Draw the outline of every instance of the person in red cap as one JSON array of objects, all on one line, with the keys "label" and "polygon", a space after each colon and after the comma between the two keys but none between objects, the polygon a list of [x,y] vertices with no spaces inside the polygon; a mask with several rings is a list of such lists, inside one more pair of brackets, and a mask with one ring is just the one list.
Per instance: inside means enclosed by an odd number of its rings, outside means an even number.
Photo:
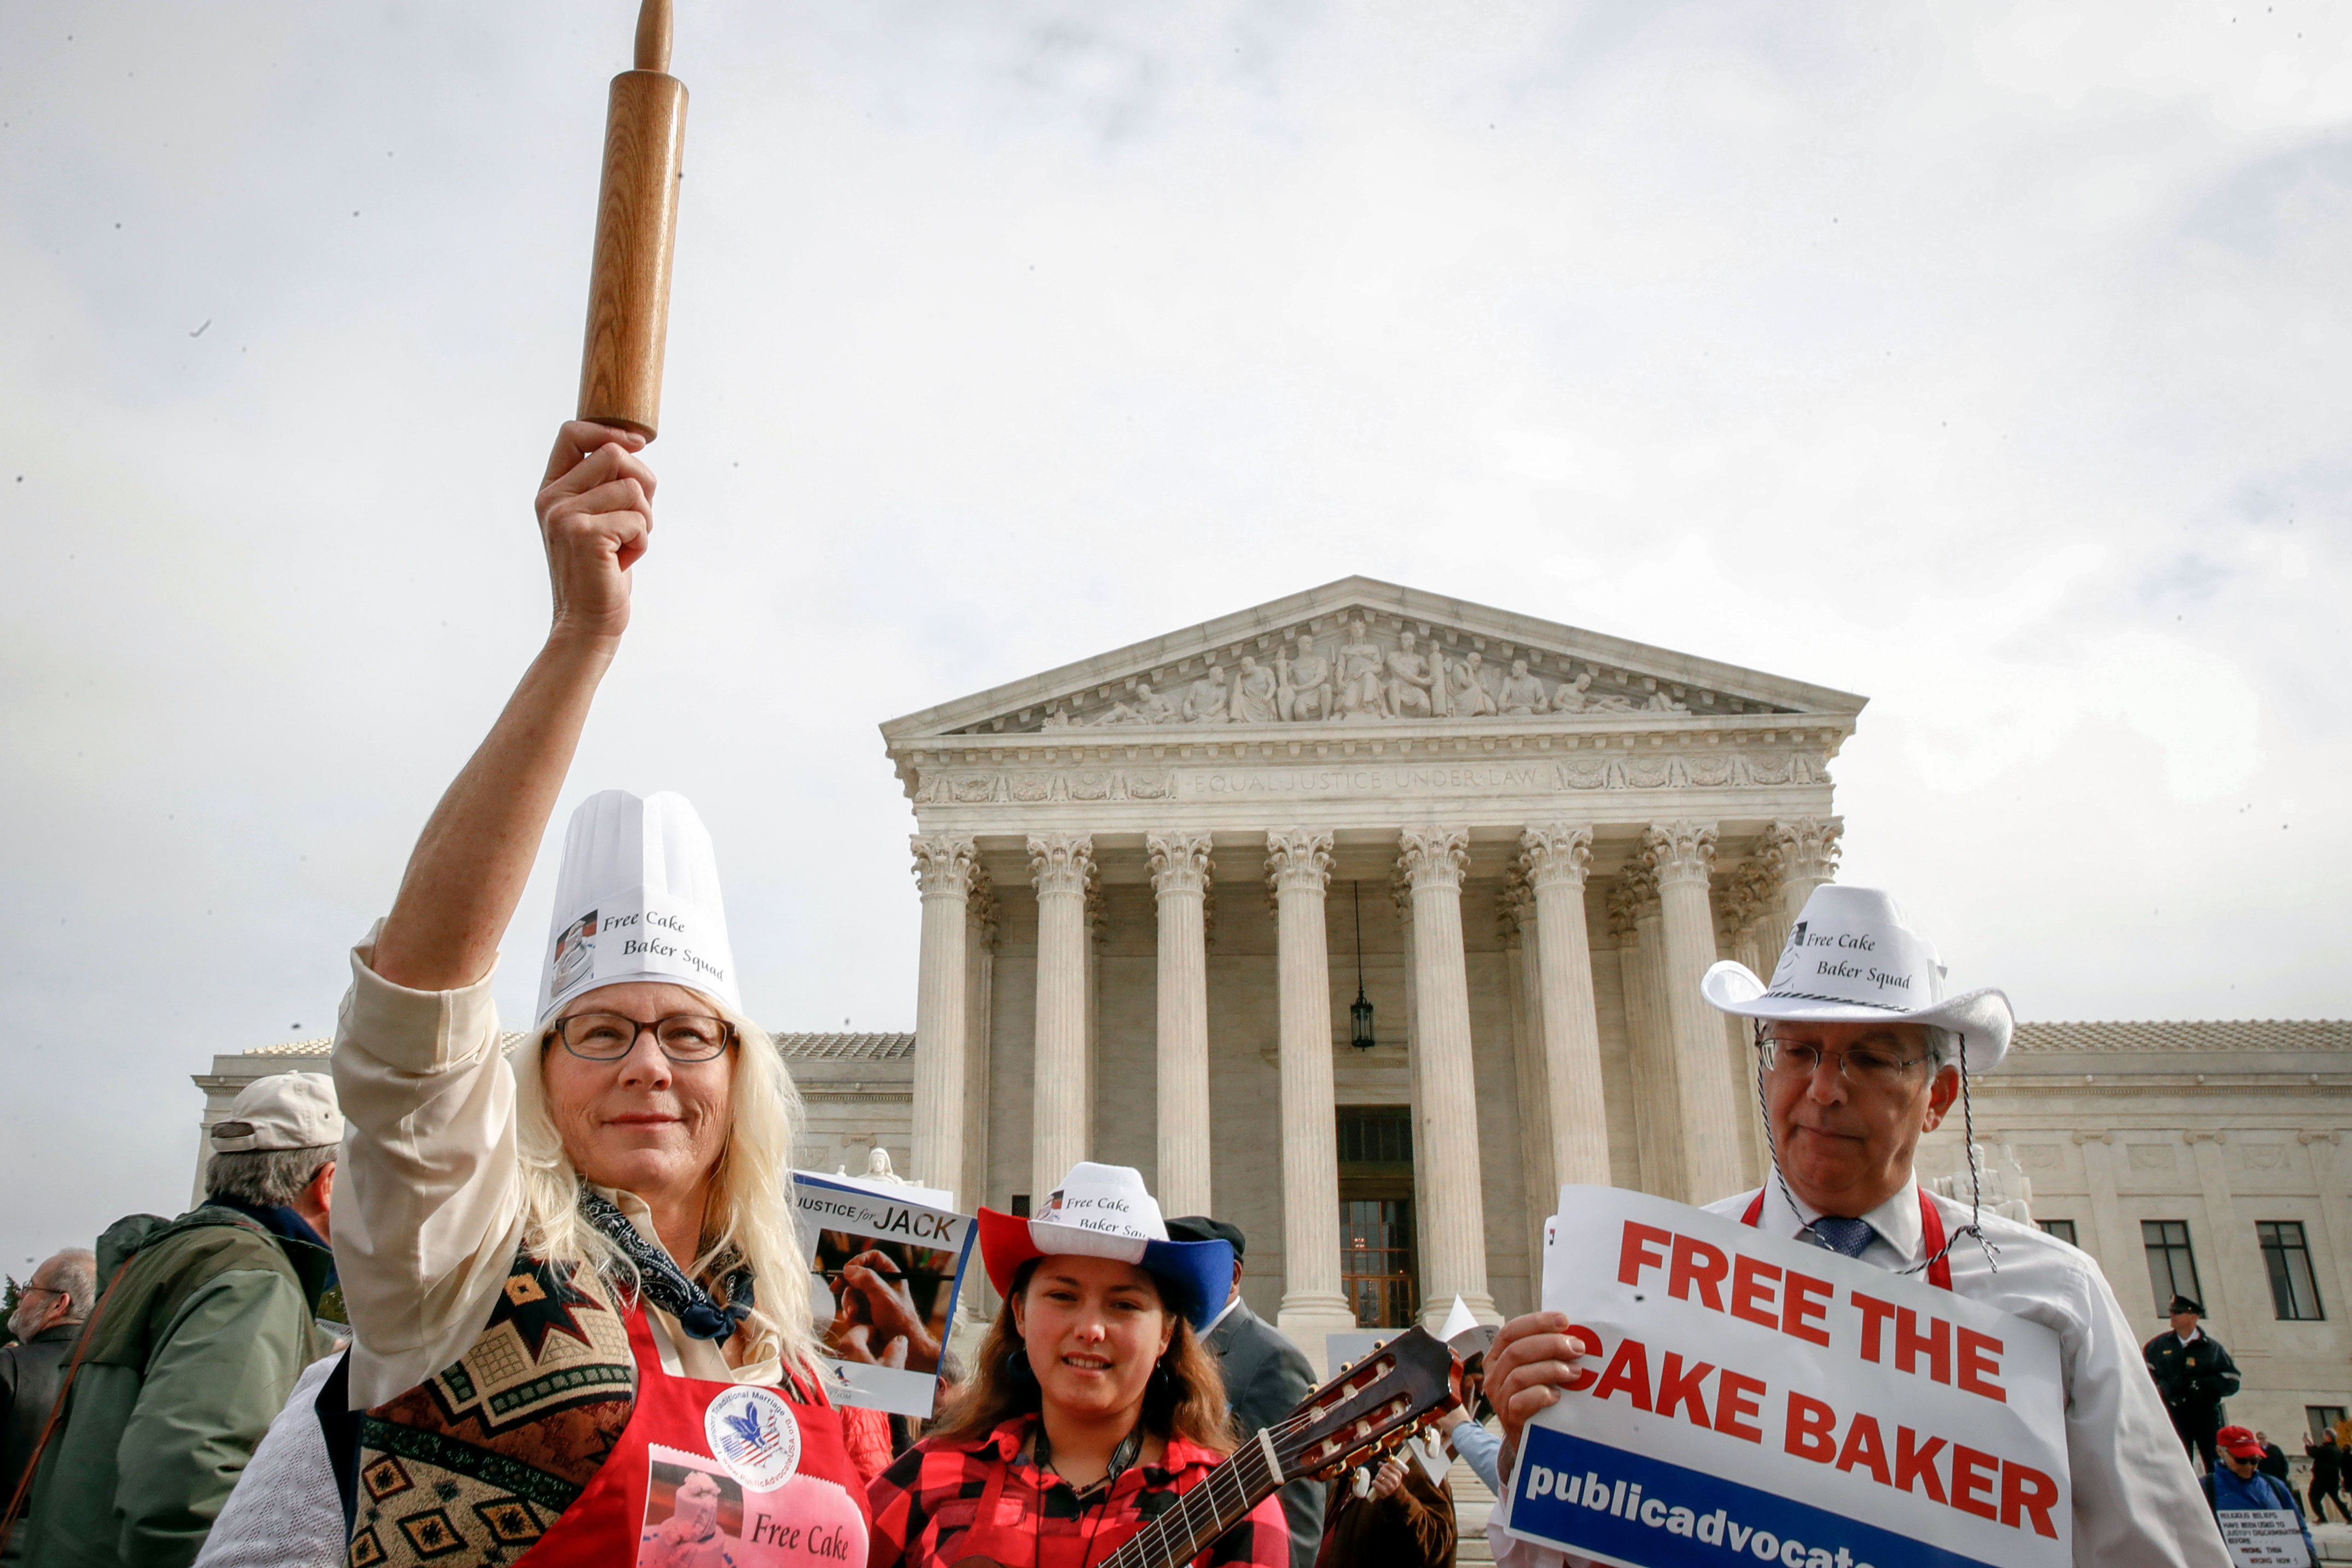
[{"label": "person in red cap", "polygon": [[[2265,1456],[2263,1447],[2251,1429],[2234,1425],[2221,1428],[2214,1438],[2223,1461],[2221,1467],[2200,1480],[2204,1494],[2228,1542],[2235,1545],[2250,1545],[2257,1539],[2274,1554],[2284,1545],[2289,1523],[2301,1539],[2304,1568],[2312,1568],[2318,1561],[2315,1546],[2290,1487],[2258,1468]],[[2290,1559],[2273,1554],[2254,1559],[2268,1563],[2290,1563]],[[2257,1519],[2231,1521],[2230,1514],[2268,1516]]]},{"label": "person in red cap", "polygon": [[[1172,1241],[1139,1171],[1081,1161],[1034,1218],[978,1209],[979,1244],[991,1282],[1006,1304],[982,1344],[971,1382],[935,1430],[873,1481],[867,1494],[874,1522],[868,1568],[942,1568],[977,1558],[1033,1568],[1092,1568],[1205,1479],[1234,1447],[1222,1375],[1198,1334],[1226,1301],[1234,1258],[1225,1240]],[[1269,1493],[1187,1563],[1288,1568],[1289,1537],[1278,1498]]]}]

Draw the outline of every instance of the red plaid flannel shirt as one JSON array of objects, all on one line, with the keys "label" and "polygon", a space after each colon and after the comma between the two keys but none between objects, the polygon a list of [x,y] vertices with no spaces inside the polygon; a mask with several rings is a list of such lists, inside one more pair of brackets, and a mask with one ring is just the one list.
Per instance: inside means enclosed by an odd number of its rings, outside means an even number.
[{"label": "red plaid flannel shirt", "polygon": [[[1087,1540],[1086,1561],[1096,1563],[1172,1504],[1175,1498],[1201,1482],[1220,1461],[1219,1455],[1181,1437],[1171,1437],[1159,1463],[1135,1465],[1117,1478],[1107,1493],[1081,1511],[1074,1489],[1057,1474],[1041,1470],[1020,1454],[1035,1416],[1019,1416],[981,1438],[952,1441],[927,1439],[899,1457],[867,1490],[873,1519],[868,1568],[933,1568],[955,1561],[954,1545],[972,1526],[988,1483],[998,1468],[1011,1465],[1003,1501],[1021,1506],[1024,1530]],[[1291,1542],[1278,1497],[1270,1496],[1192,1563],[1198,1568],[1287,1568]]]}]

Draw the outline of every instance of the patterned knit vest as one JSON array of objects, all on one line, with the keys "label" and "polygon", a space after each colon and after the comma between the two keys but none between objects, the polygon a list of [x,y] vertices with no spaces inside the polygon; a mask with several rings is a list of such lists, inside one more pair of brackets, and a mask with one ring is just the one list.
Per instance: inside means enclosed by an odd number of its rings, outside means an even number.
[{"label": "patterned knit vest", "polygon": [[630,1420],[636,1396],[636,1370],[619,1300],[594,1270],[547,1263],[519,1254],[483,1332],[457,1361],[424,1383],[364,1413],[356,1505],[348,1558],[350,1568],[470,1568],[512,1563],[541,1537],[592,1480]]}]

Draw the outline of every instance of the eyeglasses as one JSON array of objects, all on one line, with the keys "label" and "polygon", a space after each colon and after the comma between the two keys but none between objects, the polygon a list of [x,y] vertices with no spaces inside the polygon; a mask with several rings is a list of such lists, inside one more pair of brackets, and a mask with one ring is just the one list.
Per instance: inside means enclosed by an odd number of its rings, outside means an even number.
[{"label": "eyeglasses", "polygon": [[1890,1088],[1906,1080],[1910,1069],[1931,1059],[1926,1055],[1905,1059],[1887,1048],[1863,1043],[1841,1052],[1825,1052],[1814,1042],[1779,1040],[1768,1034],[1759,1040],[1765,1071],[1784,1079],[1811,1079],[1826,1057],[1836,1061],[1838,1074],[1848,1082],[1871,1088]]},{"label": "eyeglasses", "polygon": [[618,1061],[630,1053],[641,1033],[651,1031],[664,1054],[673,1062],[697,1062],[716,1059],[736,1041],[735,1028],[720,1019],[707,1015],[676,1014],[643,1023],[622,1015],[604,1012],[585,1012],[558,1019],[551,1031],[573,1056],[598,1061]]}]

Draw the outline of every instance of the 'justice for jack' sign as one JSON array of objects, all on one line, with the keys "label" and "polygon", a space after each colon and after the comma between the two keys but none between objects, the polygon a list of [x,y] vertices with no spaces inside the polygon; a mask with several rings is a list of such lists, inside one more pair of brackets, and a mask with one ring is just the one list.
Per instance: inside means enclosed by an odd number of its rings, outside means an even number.
[{"label": "'justice for jack' sign", "polygon": [[1640,1568],[1731,1568],[1741,1560],[1795,1568],[2064,1568],[2071,1561],[2070,1495],[2057,1336],[2046,1328],[1930,1285],[1666,1200],[1612,1188],[1569,1186],[1547,1229],[1543,1306],[1566,1313],[1589,1348],[1577,1385],[1527,1428],[1509,1486],[1511,1533],[1604,1563]]}]

